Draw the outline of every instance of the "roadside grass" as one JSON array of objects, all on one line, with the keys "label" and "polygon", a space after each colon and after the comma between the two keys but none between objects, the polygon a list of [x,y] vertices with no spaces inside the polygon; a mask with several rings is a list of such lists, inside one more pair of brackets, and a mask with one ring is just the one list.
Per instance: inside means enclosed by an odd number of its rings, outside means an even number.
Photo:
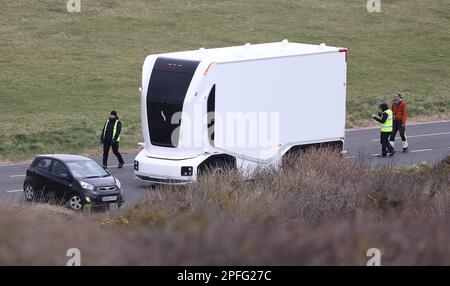
[{"label": "roadside grass", "polygon": [[381,100],[390,100],[390,93],[396,90],[405,92],[411,116],[435,116],[448,119],[450,107],[450,78],[448,70],[450,63],[450,8],[446,0],[382,1],[382,13],[367,13],[365,1],[354,0],[332,1],[296,0],[274,1],[263,0],[235,1],[155,1],[133,0],[129,1],[107,0],[82,1],[82,13],[67,14],[65,0],[17,1],[0,0],[0,161],[27,158],[37,153],[60,152],[78,152],[95,149],[100,131],[109,111],[116,109],[124,124],[123,146],[129,148],[141,141],[139,95],[141,65],[146,55],[155,53],[235,45],[277,41],[287,38],[292,41],[318,44],[324,41],[329,45],[349,47],[347,127],[365,125]]},{"label": "roadside grass", "polygon": [[113,212],[82,215],[64,211],[57,207],[33,206],[0,206],[0,265],[66,265],[66,249],[75,247],[81,249],[82,265],[366,265],[368,248],[379,248],[382,253],[382,265],[446,265],[450,263],[449,246],[450,180],[450,156],[435,166],[420,165],[409,167],[368,168],[364,162],[351,161],[333,153],[324,151],[306,154],[297,160],[288,161],[280,170],[258,170],[252,182],[233,172],[229,172],[222,176],[207,175],[197,183],[181,187],[158,187],[144,196],[130,208]]}]

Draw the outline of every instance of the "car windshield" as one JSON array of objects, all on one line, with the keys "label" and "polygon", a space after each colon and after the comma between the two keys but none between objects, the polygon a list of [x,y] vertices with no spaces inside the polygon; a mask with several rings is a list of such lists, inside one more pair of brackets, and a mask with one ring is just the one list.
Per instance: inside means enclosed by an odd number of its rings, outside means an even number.
[{"label": "car windshield", "polygon": [[82,161],[68,162],[67,165],[72,174],[75,178],[91,178],[104,177],[109,175],[105,170],[96,163],[94,161],[90,161],[86,160],[87,161]]}]

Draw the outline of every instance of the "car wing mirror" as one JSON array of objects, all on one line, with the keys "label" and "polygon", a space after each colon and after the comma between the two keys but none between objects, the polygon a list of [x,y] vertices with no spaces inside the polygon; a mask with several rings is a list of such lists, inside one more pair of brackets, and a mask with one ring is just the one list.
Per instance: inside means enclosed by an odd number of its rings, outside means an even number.
[{"label": "car wing mirror", "polygon": [[69,179],[69,175],[66,173],[62,173],[64,174],[60,174],[60,178],[65,179]]}]

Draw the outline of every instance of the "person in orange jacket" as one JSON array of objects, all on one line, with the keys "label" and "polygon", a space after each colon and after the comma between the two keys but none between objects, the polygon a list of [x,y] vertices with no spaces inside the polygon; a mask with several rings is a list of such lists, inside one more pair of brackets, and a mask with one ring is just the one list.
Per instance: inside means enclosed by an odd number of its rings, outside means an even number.
[{"label": "person in orange jacket", "polygon": [[407,107],[402,95],[400,93],[396,92],[393,97],[392,106],[391,108],[394,116],[393,129],[389,140],[391,145],[391,146],[395,148],[395,138],[398,131],[401,137],[403,150],[404,153],[408,152],[408,144],[407,137],[405,133],[406,126],[407,112]]}]

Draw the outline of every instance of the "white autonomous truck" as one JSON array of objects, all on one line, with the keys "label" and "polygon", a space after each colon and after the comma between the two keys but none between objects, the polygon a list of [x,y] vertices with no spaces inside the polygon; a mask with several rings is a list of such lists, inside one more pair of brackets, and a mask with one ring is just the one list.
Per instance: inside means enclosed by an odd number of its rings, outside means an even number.
[{"label": "white autonomous truck", "polygon": [[235,168],[247,172],[258,166],[277,166],[287,154],[310,147],[332,146],[343,150],[345,130],[347,48],[291,43],[284,39],[282,42],[240,46],[150,55],[145,60],[142,73],[141,100],[142,128],[144,142],[140,145],[144,148],[137,156],[134,163],[135,175],[142,180],[156,183],[181,184],[196,180],[199,174],[207,170],[219,171],[225,168]]}]

